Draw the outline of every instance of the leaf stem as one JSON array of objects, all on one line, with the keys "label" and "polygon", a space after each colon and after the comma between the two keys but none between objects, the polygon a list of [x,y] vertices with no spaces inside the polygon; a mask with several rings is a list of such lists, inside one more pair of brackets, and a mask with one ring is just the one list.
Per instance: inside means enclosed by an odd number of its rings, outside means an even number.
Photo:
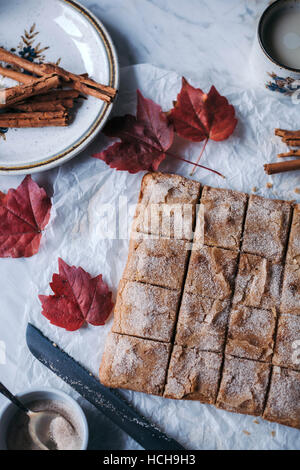
[{"label": "leaf stem", "polygon": [[210,138],[206,137],[205,141],[199,156],[198,157],[194,167],[193,168],[193,169],[190,174],[190,176],[194,176],[193,175],[196,169],[196,165],[200,163],[199,162],[204,152],[209,139]]},{"label": "leaf stem", "polygon": [[191,164],[200,168],[205,169],[214,173],[223,178],[225,178],[225,176],[221,174],[221,173],[216,170],[210,168],[199,164],[197,163],[192,162],[183,158],[183,157],[178,156],[167,151],[166,154],[172,157],[173,158],[180,160],[187,163]]}]

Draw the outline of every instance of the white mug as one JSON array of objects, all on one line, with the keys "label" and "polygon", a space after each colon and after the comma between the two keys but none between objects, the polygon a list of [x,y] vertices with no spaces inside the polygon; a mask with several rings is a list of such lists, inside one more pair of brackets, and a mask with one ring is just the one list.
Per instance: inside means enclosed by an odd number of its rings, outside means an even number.
[{"label": "white mug", "polygon": [[[260,85],[273,92],[278,92],[283,95],[290,96],[294,94],[299,95],[300,83],[300,60],[298,65],[297,56],[300,52],[300,0],[277,0],[266,8],[259,21],[257,32],[250,59],[251,66],[253,77]],[[289,26],[288,20],[291,20],[291,28],[296,25],[293,23],[299,20],[299,36],[293,32],[287,34],[282,38],[293,42],[286,47],[284,44],[280,55],[276,54],[270,45],[271,32],[274,36],[275,27],[279,28],[282,23],[282,30],[284,33]],[[297,54],[293,51],[297,49]],[[287,55],[284,57],[285,50]]]}]

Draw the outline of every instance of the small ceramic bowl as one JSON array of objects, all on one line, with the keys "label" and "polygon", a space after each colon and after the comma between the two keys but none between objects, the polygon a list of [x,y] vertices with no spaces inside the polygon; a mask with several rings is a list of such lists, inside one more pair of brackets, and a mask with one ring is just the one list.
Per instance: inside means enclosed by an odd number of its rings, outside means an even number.
[{"label": "small ceramic bowl", "polygon": [[300,68],[294,68],[287,66],[276,59],[266,39],[269,37],[266,33],[268,27],[274,22],[274,18],[279,16],[281,12],[290,10],[296,12],[300,12],[300,0],[276,0],[267,7],[260,18],[256,35],[250,59],[251,68],[253,77],[256,82],[271,91],[276,91],[283,95],[291,96],[294,92],[298,90],[300,86]]},{"label": "small ceramic bowl", "polygon": [[[82,443],[80,450],[87,450],[89,434],[87,420],[83,411],[79,404],[75,400],[65,393],[61,391],[48,388],[41,388],[35,389],[28,390],[16,396],[25,404],[38,400],[49,400],[59,402],[66,405],[73,410],[79,425],[81,427]],[[0,450],[7,450],[6,439],[8,427],[18,409],[15,405],[8,401],[0,410]]]}]

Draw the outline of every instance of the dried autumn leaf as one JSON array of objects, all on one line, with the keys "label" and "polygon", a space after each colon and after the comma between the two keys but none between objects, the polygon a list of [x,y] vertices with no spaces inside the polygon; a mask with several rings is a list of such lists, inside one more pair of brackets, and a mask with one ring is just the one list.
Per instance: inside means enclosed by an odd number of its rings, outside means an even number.
[{"label": "dried autumn leaf", "polygon": [[197,142],[210,139],[217,141],[225,140],[232,134],[236,126],[237,122],[234,108],[225,97],[220,95],[213,85],[207,95],[200,89],[195,88],[189,84],[185,78],[182,78],[182,87],[174,107],[169,114],[169,120],[173,123],[175,130],[180,136],[192,141]]},{"label": "dried autumn leaf", "polygon": [[39,187],[38,184],[33,181],[30,176],[27,176],[17,189],[10,189],[7,194],[0,192],[0,257],[10,257],[14,258],[25,257],[29,257],[37,253],[39,248],[42,235],[42,231],[46,226],[50,218],[51,202],[44,189]]},{"label": "dried autumn leaf", "polygon": [[64,328],[69,331],[74,331],[80,328],[86,322],[95,326],[104,325],[112,309],[113,305],[111,299],[112,295],[108,288],[107,284],[102,280],[102,274],[92,279],[91,275],[80,267],[70,266],[65,263],[62,259],[58,259],[59,274],[54,274],[50,286],[55,295],[48,296],[42,295],[38,296],[42,304],[42,314],[54,325]]},{"label": "dried autumn leaf", "polygon": [[105,127],[103,131],[106,136],[120,138],[122,142],[116,142],[105,150],[99,153],[93,155],[93,157],[98,158],[106,162],[110,167],[119,170],[125,170],[134,173],[145,170],[150,171],[156,171],[161,163],[166,157],[166,152],[172,144],[174,136],[173,127],[169,123],[167,118],[162,111],[160,106],[149,99],[144,98],[139,89],[137,92],[137,112],[136,117],[128,115],[111,119]]}]

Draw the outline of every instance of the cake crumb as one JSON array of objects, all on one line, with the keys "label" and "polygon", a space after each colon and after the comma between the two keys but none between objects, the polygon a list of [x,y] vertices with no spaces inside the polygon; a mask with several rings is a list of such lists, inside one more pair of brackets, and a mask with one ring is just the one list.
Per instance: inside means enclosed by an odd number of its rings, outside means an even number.
[{"label": "cake crumb", "polygon": [[273,183],[267,182],[266,184],[266,188],[270,189],[273,188]]},{"label": "cake crumb", "polygon": [[297,186],[294,190],[294,191],[296,194],[300,194],[300,188],[298,187]]},{"label": "cake crumb", "polygon": [[272,437],[275,437],[276,436],[276,432],[274,431],[272,431],[271,434]]},{"label": "cake crumb", "polygon": [[256,193],[258,190],[258,189],[255,185],[252,189],[252,192]]},{"label": "cake crumb", "polygon": [[252,434],[246,430],[243,430],[243,433],[248,436],[249,436]]},{"label": "cake crumb", "polygon": [[253,420],[253,421],[255,424],[259,424],[259,421],[256,419]]}]

